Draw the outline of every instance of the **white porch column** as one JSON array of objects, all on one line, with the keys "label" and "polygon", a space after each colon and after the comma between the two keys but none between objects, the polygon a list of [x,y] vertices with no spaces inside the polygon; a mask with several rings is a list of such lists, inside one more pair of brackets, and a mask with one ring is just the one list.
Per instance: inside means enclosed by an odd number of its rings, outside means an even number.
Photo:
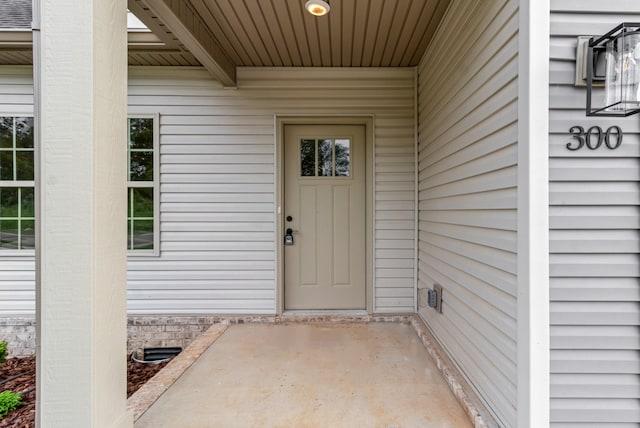
[{"label": "white porch column", "polygon": [[518,255],[517,352],[518,359],[517,386],[517,428],[540,428],[549,426],[550,400],[549,244],[549,68],[550,0],[519,0],[519,34],[518,153]]},{"label": "white porch column", "polygon": [[37,419],[39,427],[132,427],[132,420],[126,408],[126,98],[127,72],[126,0],[36,0],[34,6],[34,69],[36,92],[38,171],[36,190],[38,194],[37,295],[37,391],[38,399]]}]

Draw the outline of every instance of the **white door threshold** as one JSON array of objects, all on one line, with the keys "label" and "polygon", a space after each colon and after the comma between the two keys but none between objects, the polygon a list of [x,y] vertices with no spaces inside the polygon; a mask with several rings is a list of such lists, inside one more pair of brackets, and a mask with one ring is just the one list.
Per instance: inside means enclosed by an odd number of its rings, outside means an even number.
[{"label": "white door threshold", "polygon": [[359,316],[363,316],[370,315],[364,310],[287,310],[281,315],[285,317],[288,316],[313,315],[336,315]]}]

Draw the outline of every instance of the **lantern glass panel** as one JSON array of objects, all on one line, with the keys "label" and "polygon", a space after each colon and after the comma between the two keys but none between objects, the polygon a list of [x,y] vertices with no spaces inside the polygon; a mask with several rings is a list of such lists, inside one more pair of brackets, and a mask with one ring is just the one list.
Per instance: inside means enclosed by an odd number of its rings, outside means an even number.
[{"label": "lantern glass panel", "polygon": [[607,72],[605,84],[606,111],[614,113],[636,109],[640,107],[640,34],[628,34],[623,32],[620,36],[606,43]]}]

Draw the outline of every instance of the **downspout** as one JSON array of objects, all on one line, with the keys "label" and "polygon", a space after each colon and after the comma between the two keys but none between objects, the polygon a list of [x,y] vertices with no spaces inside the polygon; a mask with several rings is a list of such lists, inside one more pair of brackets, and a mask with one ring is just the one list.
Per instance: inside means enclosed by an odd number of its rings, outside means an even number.
[{"label": "downspout", "polygon": [[419,163],[418,159],[419,153],[419,141],[418,137],[419,109],[418,101],[419,95],[418,87],[419,77],[419,69],[416,65],[414,69],[414,148],[414,222],[414,313],[418,313],[418,273],[419,245],[419,205],[419,191],[418,187],[419,183]]}]

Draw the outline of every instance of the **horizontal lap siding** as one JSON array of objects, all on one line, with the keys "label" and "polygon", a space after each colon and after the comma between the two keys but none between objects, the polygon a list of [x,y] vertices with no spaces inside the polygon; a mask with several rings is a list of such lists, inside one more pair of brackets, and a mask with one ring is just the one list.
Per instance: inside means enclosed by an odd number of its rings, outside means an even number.
[{"label": "horizontal lap siding", "polygon": [[[375,117],[375,154],[375,263],[375,312],[412,312],[414,307],[414,118],[414,69],[239,69],[237,90],[224,89],[202,69],[168,68],[131,68],[129,78],[129,113],[134,114],[160,114],[160,213],[161,253],[159,257],[130,257],[128,264],[128,299],[130,313],[274,313],[276,309],[275,186],[275,140],[274,115],[369,115]],[[2,258],[0,266],[0,315],[34,313],[34,257]],[[33,94],[31,68],[0,68],[0,110],[5,114],[32,114]]]},{"label": "horizontal lap siding", "polygon": [[[640,425],[640,284],[638,280],[640,273],[640,235],[640,190],[638,186],[640,175],[640,130],[637,115],[626,119],[585,117],[585,87],[574,87],[576,36],[603,34],[623,21],[640,22],[640,5],[637,1],[552,0],[551,30],[550,115],[550,168],[551,382],[551,419],[553,428],[580,427],[626,428]],[[565,145],[570,141],[569,128],[577,125],[587,128],[597,125],[605,129],[616,124],[624,130],[624,143],[618,150],[568,151]]]},{"label": "horizontal lap siding", "polygon": [[[0,315],[31,315],[35,313],[35,275],[34,268],[35,260],[34,256],[4,256],[0,251]],[[8,116],[33,115],[33,81],[31,75],[31,67],[0,67],[0,116]]]},{"label": "horizontal lap siding", "polygon": [[[430,288],[437,282],[444,287],[443,313],[439,314],[420,303],[420,313],[448,352],[503,426],[515,427],[516,421],[516,318],[517,94],[518,9],[515,1],[495,0],[470,2],[454,1],[419,69],[419,289]],[[453,29],[464,28],[463,33]]]},{"label": "horizontal lap siding", "polygon": [[328,69],[238,69],[238,89],[223,89],[202,70],[160,70],[134,67],[130,74],[129,104],[131,113],[160,113],[161,142],[161,256],[157,258],[129,258],[129,310],[135,313],[274,313],[276,308],[275,211],[275,140],[274,115],[375,115],[375,219],[376,288],[374,307],[375,312],[409,312],[413,311],[414,145],[414,70]]}]

